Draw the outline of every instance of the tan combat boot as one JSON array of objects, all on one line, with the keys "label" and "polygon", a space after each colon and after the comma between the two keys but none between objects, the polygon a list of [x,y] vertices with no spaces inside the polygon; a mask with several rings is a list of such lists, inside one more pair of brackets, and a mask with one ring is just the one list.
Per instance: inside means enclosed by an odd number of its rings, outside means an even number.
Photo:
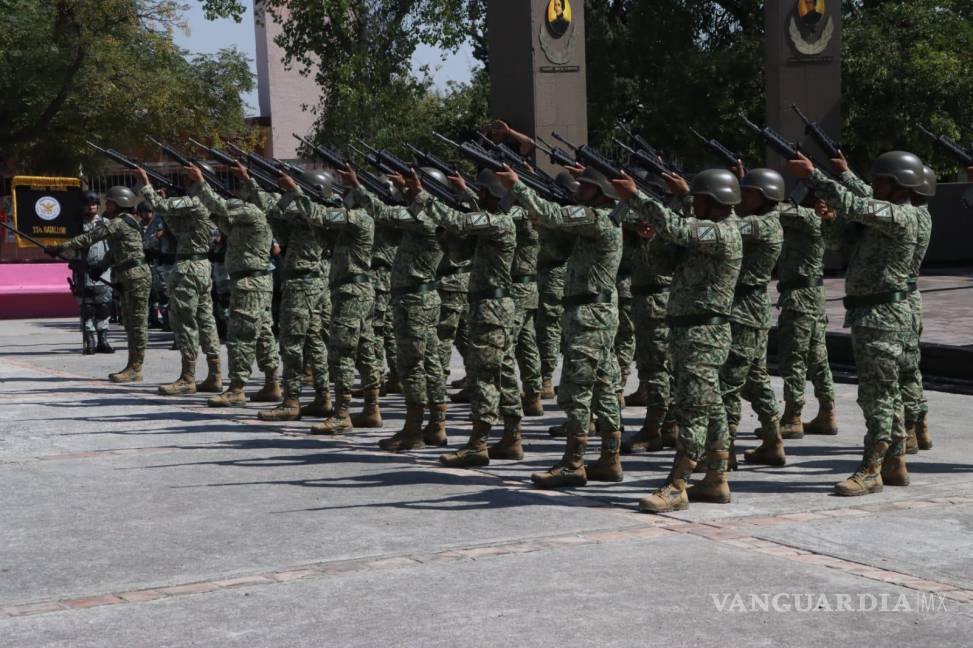
[{"label": "tan combat boot", "polygon": [[791,402],[786,402],[779,424],[781,438],[786,439],[798,439],[803,438],[805,432],[803,423],[801,417],[801,407]]},{"label": "tan combat boot", "polygon": [[881,477],[884,485],[902,487],[909,486],[910,479],[906,463],[906,454],[903,443],[901,440],[891,444],[884,458],[881,469]]},{"label": "tan combat boot", "polygon": [[838,432],[834,403],[821,401],[819,404],[819,410],[815,418],[804,424],[804,433],[810,435],[836,435]]},{"label": "tan combat boot", "polygon": [[212,397],[207,400],[208,407],[226,407],[237,406],[245,404],[248,399],[244,391],[244,385],[241,383],[234,384],[232,382],[227,390],[216,396]]},{"label": "tan combat boot", "polygon": [[918,454],[919,450],[915,424],[906,426],[906,431],[905,454]]},{"label": "tan combat boot", "polygon": [[474,420],[472,433],[466,445],[458,451],[440,455],[439,460],[442,465],[449,467],[479,467],[489,465],[488,439],[491,427],[489,423]]},{"label": "tan combat boot", "polygon": [[675,420],[668,420],[663,423],[662,430],[663,447],[668,448],[675,448],[679,434],[679,427]]},{"label": "tan combat boot", "polygon": [[549,488],[578,487],[586,485],[587,481],[584,462],[584,455],[587,443],[587,438],[586,434],[571,433],[568,437],[564,454],[559,462],[547,471],[531,474],[531,480],[538,488]]},{"label": "tan combat boot", "polygon": [[914,430],[917,441],[917,445],[920,450],[927,450],[932,449],[933,445],[926,418],[926,413],[921,413],[915,423]]},{"label": "tan combat boot", "polygon": [[270,421],[274,422],[299,420],[301,417],[301,407],[298,399],[290,398],[284,398],[283,402],[275,408],[258,412],[258,419],[265,421]]},{"label": "tan combat boot", "polygon": [[159,385],[158,389],[158,393],[165,396],[184,394],[193,394],[197,392],[197,385],[194,374],[195,370],[195,359],[191,360],[184,357],[182,359],[182,368],[180,376],[173,383]]},{"label": "tan combat boot", "polygon": [[279,377],[276,370],[265,373],[265,382],[262,388],[250,396],[252,402],[277,402],[282,400],[282,395]]},{"label": "tan combat boot", "polygon": [[128,362],[125,368],[119,372],[110,374],[109,380],[115,383],[142,382],[142,363],[144,356],[144,352],[129,351]]},{"label": "tan combat boot", "polygon": [[664,445],[662,430],[662,425],[666,415],[666,410],[655,408],[648,408],[643,424],[640,430],[633,435],[622,440],[621,449],[622,454],[632,454],[642,452],[654,452],[662,450]]},{"label": "tan combat boot", "polygon": [[688,509],[689,501],[686,491],[688,479],[696,467],[696,462],[683,455],[677,455],[668,479],[666,483],[662,488],[648,496],[640,499],[638,503],[639,511],[646,513],[662,513]]},{"label": "tan combat boot", "polygon": [[362,412],[356,414],[351,417],[353,427],[357,428],[374,429],[383,427],[383,423],[379,403],[379,388],[370,388],[363,391],[364,403]]},{"label": "tan combat boot", "polygon": [[883,491],[883,482],[881,472],[882,461],[890,445],[886,442],[870,443],[866,437],[864,457],[860,466],[853,475],[835,485],[835,494],[842,496],[860,496]]},{"label": "tan combat boot", "polygon": [[[738,424],[728,424],[728,470],[737,470],[738,467],[736,458],[735,439],[738,429]],[[694,469],[694,473],[699,474],[706,473],[709,469],[708,462],[704,456],[703,460],[697,462]],[[756,431],[759,437],[759,430]]]},{"label": "tan combat boot", "polygon": [[636,391],[626,396],[625,397],[625,401],[628,406],[639,407],[645,407],[647,404],[648,389],[645,383],[640,382]]},{"label": "tan combat boot", "polygon": [[551,376],[546,376],[542,378],[542,386],[541,395],[542,399],[551,399],[555,397],[555,393]]},{"label": "tan combat boot", "polygon": [[207,356],[208,375],[202,383],[197,384],[197,391],[205,393],[220,393],[222,390],[222,384],[221,363],[220,358],[217,354],[216,356]]},{"label": "tan combat boot", "polygon": [[333,412],[331,397],[329,391],[316,391],[315,396],[312,402],[301,407],[300,413],[302,417],[315,417],[326,418],[331,416]]},{"label": "tan combat boot", "polygon": [[686,494],[690,502],[730,503],[731,495],[726,476],[728,464],[729,453],[725,451],[711,450],[707,454],[703,462],[707,466],[704,478],[698,482],[686,488]]},{"label": "tan combat boot", "polygon": [[423,439],[422,420],[424,405],[420,403],[407,406],[406,416],[403,428],[390,437],[381,440],[377,443],[381,449],[392,452],[421,449],[425,447],[425,443]]},{"label": "tan combat boot", "polygon": [[422,431],[422,437],[425,444],[434,447],[445,447],[448,443],[448,439],[446,431],[446,416],[448,409],[447,403],[431,403],[429,406],[429,421]]},{"label": "tan combat boot", "polygon": [[758,430],[761,441],[761,446],[746,450],[744,454],[744,462],[752,464],[782,466],[786,464],[786,458],[782,438],[781,427],[776,420],[767,423]]},{"label": "tan combat boot", "polygon": [[522,430],[519,418],[513,417],[504,417],[504,430],[503,435],[499,442],[489,446],[488,451],[490,459],[515,460],[522,460],[524,456],[521,439],[522,435]]},{"label": "tan combat boot", "polygon": [[616,431],[601,433],[601,450],[599,458],[594,462],[587,465],[585,469],[587,480],[601,482],[623,482],[624,475],[620,457],[621,431]]},{"label": "tan combat boot", "polygon": [[525,393],[522,397],[522,407],[525,416],[532,417],[537,417],[545,415],[540,393]]},{"label": "tan combat boot", "polygon": [[309,434],[316,435],[337,435],[353,431],[352,421],[348,411],[351,400],[351,396],[350,392],[336,393],[335,397],[336,407],[331,417],[322,422],[311,427]]}]

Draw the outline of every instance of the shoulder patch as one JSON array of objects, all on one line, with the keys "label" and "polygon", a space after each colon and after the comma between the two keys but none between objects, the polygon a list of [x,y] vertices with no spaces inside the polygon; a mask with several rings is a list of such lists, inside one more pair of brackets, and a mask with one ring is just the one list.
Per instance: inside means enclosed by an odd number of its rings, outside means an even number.
[{"label": "shoulder patch", "polygon": [[754,223],[749,219],[742,219],[739,224],[739,231],[742,236],[751,236],[755,234],[755,230]]},{"label": "shoulder patch", "polygon": [[879,220],[891,220],[893,217],[893,207],[890,203],[877,201],[873,201],[869,203],[869,214]]},{"label": "shoulder patch", "polygon": [[486,212],[473,212],[468,214],[468,225],[470,229],[483,229],[491,227],[491,221],[490,214]]},{"label": "shoulder patch", "polygon": [[721,239],[719,228],[714,224],[698,224],[693,227],[692,236],[694,240],[703,243],[718,243]]},{"label": "shoulder patch", "polygon": [[192,199],[187,196],[182,196],[173,198],[170,204],[171,209],[177,210],[178,209],[187,209],[193,206]]},{"label": "shoulder patch", "polygon": [[325,213],[325,222],[340,225],[349,223],[349,218],[347,213],[345,210],[329,209]]},{"label": "shoulder patch", "polygon": [[590,218],[587,208],[579,205],[572,206],[565,206],[562,210],[562,215],[567,222],[578,222],[591,219]]},{"label": "shoulder patch", "polygon": [[793,216],[799,215],[799,210],[798,206],[792,203],[786,203],[780,207],[780,213],[784,215]]}]

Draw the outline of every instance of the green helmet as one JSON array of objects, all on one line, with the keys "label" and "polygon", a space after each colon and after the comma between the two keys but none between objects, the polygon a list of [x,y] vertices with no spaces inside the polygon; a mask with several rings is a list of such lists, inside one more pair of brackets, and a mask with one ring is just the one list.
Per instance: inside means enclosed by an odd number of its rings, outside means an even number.
[{"label": "green helmet", "polygon": [[882,177],[889,178],[901,187],[914,189],[920,187],[924,182],[923,164],[919,157],[911,153],[903,151],[892,151],[881,154],[874,162],[871,171],[872,180]]},{"label": "green helmet", "polygon": [[690,185],[690,194],[708,196],[721,205],[729,206],[738,205],[742,201],[740,185],[736,175],[725,169],[707,169],[695,175]]},{"label": "green helmet", "polygon": [[329,197],[332,192],[332,188],[334,181],[333,176],[326,171],[320,170],[313,170],[309,169],[304,171],[301,177],[302,181],[319,189],[325,197]]},{"label": "green helmet", "polygon": [[579,186],[579,181],[567,170],[559,172],[555,179],[556,184],[568,192],[573,195],[577,190]]},{"label": "green helmet", "polygon": [[399,187],[395,185],[387,175],[382,174],[377,177],[389,186],[390,196],[395,203],[402,203],[405,199],[403,194]]},{"label": "green helmet", "polygon": [[931,198],[936,195],[937,185],[937,177],[935,172],[928,166],[923,166],[923,183],[913,191],[917,194],[926,197]]},{"label": "green helmet", "polygon": [[115,203],[119,207],[123,209],[132,209],[138,204],[139,199],[136,195],[130,188],[123,186],[114,186],[109,189],[106,195],[106,202],[110,201]]},{"label": "green helmet", "polygon": [[778,202],[784,201],[786,197],[785,188],[785,182],[783,176],[776,171],[768,168],[757,168],[749,171],[740,181],[740,189],[749,188],[757,190],[766,198],[771,201]]},{"label": "green helmet", "polygon": [[478,186],[486,191],[492,196],[497,199],[503,198],[508,192],[506,188],[494,172],[488,169],[483,169],[478,174],[476,180]]},{"label": "green helmet", "polygon": [[[420,171],[425,173],[425,175],[430,176],[440,183],[449,187],[449,183],[445,175],[440,170],[430,167],[421,167]],[[423,173],[420,173],[420,178],[422,177]]]},{"label": "green helmet", "polygon": [[599,188],[606,197],[617,200],[618,196],[613,186],[607,177],[600,172],[589,166],[585,170],[578,180],[579,183],[593,185]]}]

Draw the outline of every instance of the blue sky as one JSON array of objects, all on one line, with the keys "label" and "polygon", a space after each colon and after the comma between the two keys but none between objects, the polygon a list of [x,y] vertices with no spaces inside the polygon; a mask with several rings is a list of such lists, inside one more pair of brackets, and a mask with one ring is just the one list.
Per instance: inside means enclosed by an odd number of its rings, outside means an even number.
[{"label": "blue sky", "polygon": [[[174,35],[176,43],[186,49],[196,53],[214,53],[223,48],[235,46],[251,60],[251,67],[254,71],[255,41],[252,11],[252,0],[246,0],[249,6],[247,14],[240,24],[228,19],[209,21],[205,19],[200,3],[196,0],[191,0],[189,10],[185,16],[190,28],[189,35],[179,32]],[[454,54],[446,54],[434,48],[422,47],[417,51],[413,60],[415,65],[427,64],[434,72],[434,78],[437,86],[442,87],[449,81],[464,81],[469,79],[474,62],[471,50],[467,46]],[[250,108],[249,113],[256,114],[258,102],[256,92],[252,92],[245,97]]]}]

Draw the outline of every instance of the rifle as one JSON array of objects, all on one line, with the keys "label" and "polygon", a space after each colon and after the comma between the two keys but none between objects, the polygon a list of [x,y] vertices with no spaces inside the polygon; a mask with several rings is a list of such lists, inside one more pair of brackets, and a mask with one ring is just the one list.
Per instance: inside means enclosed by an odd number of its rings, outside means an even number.
[{"label": "rifle", "polygon": [[392,205],[399,204],[395,199],[388,183],[355,164],[335,151],[324,146],[315,144],[307,139],[292,133],[293,136],[304,144],[316,155],[325,162],[336,169],[348,169],[354,172],[363,186],[382,200],[385,204]]},{"label": "rifle", "polygon": [[973,147],[966,149],[944,134],[938,136],[921,125],[917,124],[918,128],[936,144],[946,152],[956,161],[966,167],[973,166]]},{"label": "rifle", "polygon": [[[45,251],[50,246],[46,246],[38,240],[31,236],[15,228],[4,221],[0,219],[0,226],[2,226],[16,235],[21,237],[36,246]],[[63,253],[58,253],[55,257],[68,263],[69,267],[73,270],[79,265],[86,268],[87,264],[78,259],[71,259],[63,255]],[[93,280],[104,284],[119,290],[119,286],[101,278],[100,275],[94,277],[87,275]],[[69,284],[73,284],[72,280],[68,279]]]},{"label": "rifle", "polygon": [[657,160],[661,157],[665,168],[668,172],[677,174],[687,179],[688,175],[679,165],[670,162],[666,162],[665,158],[659,150],[651,145],[647,140],[639,134],[634,133],[624,122],[618,121],[615,126],[623,131],[635,144],[653,159]]},{"label": "rifle", "polygon": [[792,108],[805,125],[805,134],[811,137],[820,147],[830,159],[840,158],[842,145],[832,139],[817,122],[811,121],[800,109],[796,104],[792,104]]},{"label": "rifle", "polygon": [[[453,209],[464,212],[470,211],[470,207],[458,199],[450,186],[441,183],[433,176],[420,168],[414,170],[423,182],[423,188],[431,195]],[[414,167],[386,149],[379,150],[359,139],[358,141],[372,157],[368,160],[370,164],[374,164],[379,168],[385,168],[393,173],[397,173],[405,177],[411,176]]]},{"label": "rifle", "polygon": [[[549,183],[554,183],[556,180],[543,170],[534,166],[528,158],[517,153],[504,143],[497,143],[492,141],[481,133],[478,133],[478,137],[482,144],[478,144],[487,151],[498,157],[520,173],[521,171],[530,173],[539,179]],[[529,165],[533,172],[527,171]]]},{"label": "rifle", "polygon": [[[316,186],[310,184],[303,179],[304,168],[276,159],[272,160],[254,152],[247,153],[235,145],[227,143],[231,150],[247,160],[248,164],[264,172],[277,176],[288,175],[303,192],[316,202],[329,207],[340,207],[343,203],[339,200],[325,194]],[[340,193],[341,189],[335,189]]]},{"label": "rifle", "polygon": [[623,172],[630,176],[634,181],[639,190],[662,201],[667,199],[659,188],[640,177],[637,172],[629,167],[619,164],[588,145],[575,146],[556,132],[552,132],[552,137],[563,143],[574,151],[576,158],[571,164],[579,163],[585,166],[590,166],[604,175],[610,180],[620,178]]},{"label": "rifle", "polygon": [[695,136],[703,142],[704,146],[719,158],[723,160],[727,166],[734,167],[741,158],[738,154],[730,150],[720,142],[714,138],[706,138],[694,128],[691,127],[690,130]]},{"label": "rifle", "polygon": [[188,158],[182,155],[170,146],[166,145],[151,137],[147,138],[155,144],[170,158],[178,164],[185,167],[191,166],[195,166],[200,169],[204,178],[214,189],[218,193],[225,197],[232,197],[233,195],[229,188],[225,186],[216,174],[209,171],[201,163],[197,158]]},{"label": "rifle", "polygon": [[146,167],[125,156],[119,152],[113,149],[105,149],[93,143],[89,140],[85,140],[88,146],[99,152],[105,157],[128,169],[133,170],[142,169],[154,183],[168,190],[177,191],[182,191],[181,187],[174,184],[166,177],[153,170]]},{"label": "rifle", "polygon": [[636,150],[628,146],[623,142],[613,137],[612,141],[629,154],[631,160],[645,168],[650,172],[660,175],[670,172],[668,168],[651,152],[642,149]]},{"label": "rifle", "polygon": [[[239,160],[223,151],[205,145],[192,138],[188,138],[188,142],[196,147],[206,151],[214,160],[228,167],[235,166]],[[278,192],[279,188],[277,185],[275,176],[270,176],[259,170],[251,168],[249,171],[250,175],[258,182],[265,191],[272,192]]]}]

